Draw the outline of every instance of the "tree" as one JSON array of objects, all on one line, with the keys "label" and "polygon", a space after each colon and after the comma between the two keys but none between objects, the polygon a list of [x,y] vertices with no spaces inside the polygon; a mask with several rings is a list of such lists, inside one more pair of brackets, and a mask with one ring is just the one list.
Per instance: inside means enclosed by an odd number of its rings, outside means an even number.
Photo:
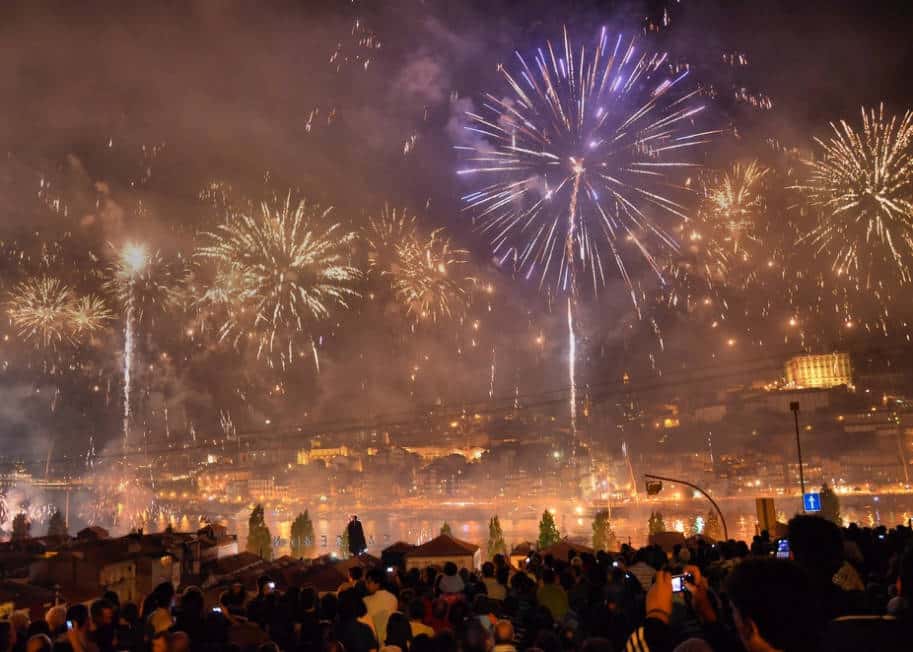
[{"label": "tree", "polygon": [[703,534],[704,538],[714,541],[723,541],[724,535],[718,514],[715,510],[710,510],[707,515],[704,525]]},{"label": "tree", "polygon": [[833,490],[826,483],[821,486],[820,493],[820,500],[821,510],[820,515],[824,518],[831,521],[839,526],[842,526],[842,520],[840,510],[840,503],[839,498]]},{"label": "tree", "polygon": [[608,510],[600,510],[596,514],[592,524],[592,544],[595,551],[609,551],[617,549],[617,539],[610,522]]},{"label": "tree", "polygon": [[560,542],[560,534],[555,522],[553,515],[547,510],[545,510],[540,520],[539,527],[538,547],[540,550]]},{"label": "tree", "polygon": [[294,557],[302,557],[309,556],[313,553],[315,536],[313,524],[309,516],[308,509],[296,517],[291,526],[290,539],[291,552]]},{"label": "tree", "polygon": [[653,535],[658,534],[666,531],[666,527],[661,512],[651,512],[648,522],[648,534]]},{"label": "tree", "polygon": [[12,532],[11,539],[14,541],[21,541],[30,538],[30,523],[25,513],[21,512],[15,516],[12,523]]},{"label": "tree", "polygon": [[49,518],[47,536],[59,539],[65,539],[69,537],[66,523],[59,509],[55,509]]},{"label": "tree", "polygon": [[508,553],[498,515],[495,515],[490,518],[489,525],[489,534],[487,547],[488,551],[488,558],[493,559],[498,554],[507,555]]},{"label": "tree", "polygon": [[247,551],[260,556],[264,559],[268,560],[272,560],[272,538],[268,527],[265,522],[264,511],[262,505],[257,504],[252,510],[249,520],[249,527],[247,543]]},{"label": "tree", "polygon": [[444,522],[440,530],[440,534],[445,534],[452,537],[453,535],[452,530],[450,526],[447,522]]}]

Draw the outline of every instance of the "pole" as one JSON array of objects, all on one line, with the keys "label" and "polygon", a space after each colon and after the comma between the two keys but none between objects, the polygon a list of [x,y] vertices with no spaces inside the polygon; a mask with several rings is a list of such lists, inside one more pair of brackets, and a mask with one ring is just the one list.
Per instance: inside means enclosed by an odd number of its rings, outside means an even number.
[{"label": "pole", "polygon": [[700,487],[692,483],[683,480],[649,474],[644,473],[644,477],[646,478],[664,481],[688,486],[701,493],[711,504],[719,516],[723,530],[724,535],[724,539],[728,540],[728,530],[726,522],[722,512],[718,505],[706,491]]},{"label": "pole", "polygon": [[790,402],[790,408],[793,412],[794,418],[797,448],[800,484],[803,506],[803,512],[804,510],[804,503],[805,487],[803,466],[801,446],[800,432],[798,416],[799,410],[799,402]]}]

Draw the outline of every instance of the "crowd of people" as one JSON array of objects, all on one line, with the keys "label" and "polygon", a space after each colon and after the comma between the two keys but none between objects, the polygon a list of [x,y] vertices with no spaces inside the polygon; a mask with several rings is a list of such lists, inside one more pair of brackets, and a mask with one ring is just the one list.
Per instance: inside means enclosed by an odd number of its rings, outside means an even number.
[{"label": "crowd of people", "polygon": [[187,587],[178,594],[170,583],[161,584],[138,605],[121,602],[110,592],[88,605],[53,606],[43,619],[31,622],[19,612],[0,624],[0,652],[515,652],[522,649],[546,652],[698,652],[702,651],[913,650],[913,529],[841,528],[820,517],[801,515],[790,520],[786,541],[774,541],[764,532],[751,543],[698,541],[667,552],[653,545],[636,550],[625,545],[619,553],[571,554],[567,560],[533,554],[516,569],[500,554],[476,571],[447,563],[441,568],[410,569],[350,566],[347,580],[335,591],[320,595],[313,586],[280,586],[269,576],[260,577],[255,588],[233,584],[222,593],[216,604],[207,604],[199,587]]}]

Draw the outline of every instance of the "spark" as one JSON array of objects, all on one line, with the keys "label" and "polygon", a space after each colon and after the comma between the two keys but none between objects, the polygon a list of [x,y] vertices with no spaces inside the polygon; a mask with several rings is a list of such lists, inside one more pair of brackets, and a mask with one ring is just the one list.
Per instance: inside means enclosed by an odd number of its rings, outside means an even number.
[{"label": "spark", "polygon": [[112,319],[113,315],[107,306],[103,298],[97,295],[91,294],[76,299],[71,305],[68,312],[70,326],[75,335],[91,334],[103,328],[106,322]]},{"label": "spark", "polygon": [[34,340],[38,346],[52,347],[71,338],[71,324],[70,317],[73,299],[72,289],[55,278],[43,276],[29,279],[16,286],[12,291],[7,305],[9,317],[20,336],[28,340]]},{"label": "spark", "polygon": [[885,116],[883,104],[878,110],[861,108],[862,126],[861,131],[845,121],[830,125],[832,133],[828,140],[815,139],[820,151],[818,159],[806,162],[811,171],[808,179],[796,188],[802,191],[808,204],[818,210],[818,223],[801,239],[815,246],[816,254],[831,257],[833,269],[838,276],[845,275],[867,288],[878,285],[881,269],[891,270],[896,280],[905,285],[911,281],[910,263],[913,258],[913,111],[908,111],[902,116]]},{"label": "spark", "polygon": [[668,76],[664,55],[640,50],[637,39],[610,38],[604,29],[595,49],[573,47],[565,30],[562,48],[549,43],[535,54],[531,63],[517,52],[517,70],[500,67],[508,88],[505,96],[486,94],[481,112],[468,114],[467,128],[475,143],[459,148],[468,154],[460,175],[479,180],[477,189],[462,198],[475,214],[499,261],[512,261],[519,273],[528,278],[538,275],[540,287],[551,278],[558,290],[567,292],[578,272],[589,276],[594,292],[607,281],[606,263],[614,263],[626,284],[631,285],[622,244],[630,240],[639,258],[645,259],[658,275],[661,269],[647,245],[654,238],[664,247],[676,248],[675,239],[650,217],[655,212],[685,217],[685,207],[669,194],[677,174],[697,165],[685,156],[709,140],[713,132],[695,130],[692,125],[704,107],[695,103],[697,91],[686,89],[687,74]]},{"label": "spark", "polygon": [[360,295],[352,286],[360,277],[360,271],[346,261],[356,234],[342,231],[341,225],[328,221],[332,208],[322,209],[303,200],[294,203],[289,192],[284,201],[262,202],[258,210],[231,216],[214,231],[202,234],[207,243],[197,249],[195,257],[216,263],[216,278],[203,300],[225,309],[226,318],[220,329],[220,338],[238,344],[244,336],[255,340],[258,358],[265,358],[270,366],[278,364],[284,369],[296,359],[295,347],[314,323],[329,318],[335,309],[347,309],[351,300]]},{"label": "spark", "polygon": [[368,262],[370,272],[388,280],[396,300],[404,309],[408,316],[418,321],[435,321],[463,314],[467,306],[468,295],[467,288],[473,280],[462,272],[468,261],[468,251],[455,247],[443,228],[433,230],[427,237],[420,234],[414,217],[404,210],[399,211],[386,207],[379,217],[369,219],[366,239],[369,245]]}]

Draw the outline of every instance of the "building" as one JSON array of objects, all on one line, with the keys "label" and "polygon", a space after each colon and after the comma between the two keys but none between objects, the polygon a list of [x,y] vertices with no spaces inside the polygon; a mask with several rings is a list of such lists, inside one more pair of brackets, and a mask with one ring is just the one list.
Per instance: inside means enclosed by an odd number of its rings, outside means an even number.
[{"label": "building", "polygon": [[455,538],[443,533],[438,536],[406,553],[405,558],[406,570],[416,568],[420,569],[430,566],[440,567],[449,562],[456,564],[458,568],[479,569],[481,565],[481,554],[479,546]]},{"label": "building", "polygon": [[787,383],[791,386],[803,388],[817,388],[824,389],[844,385],[853,387],[851,364],[849,354],[836,352],[831,354],[794,356],[786,362],[785,369]]}]

